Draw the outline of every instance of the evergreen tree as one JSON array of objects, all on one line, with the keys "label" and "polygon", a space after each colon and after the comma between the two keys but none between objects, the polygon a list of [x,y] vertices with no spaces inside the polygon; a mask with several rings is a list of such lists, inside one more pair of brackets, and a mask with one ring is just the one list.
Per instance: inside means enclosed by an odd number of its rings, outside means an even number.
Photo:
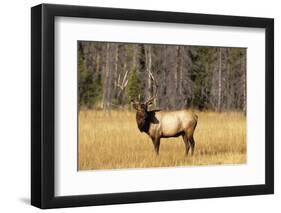
[{"label": "evergreen tree", "polygon": [[139,78],[138,80],[136,69],[134,68],[130,74],[128,82],[127,93],[128,101],[134,100],[138,100],[141,94],[140,88],[139,85]]},{"label": "evergreen tree", "polygon": [[78,79],[79,85],[78,83],[79,99],[79,104],[81,105],[85,105],[86,103],[87,84],[86,86],[87,71],[84,62],[82,52],[81,54],[81,50],[79,50],[78,68]]},{"label": "evergreen tree", "polygon": [[94,105],[100,101],[102,97],[102,82],[101,75],[99,72],[97,78],[93,78],[92,73],[89,72],[85,64],[85,61],[83,57],[82,50],[79,50],[78,67],[78,73],[79,71],[78,78],[79,83],[78,87],[79,99],[79,104],[83,106],[90,107]]}]

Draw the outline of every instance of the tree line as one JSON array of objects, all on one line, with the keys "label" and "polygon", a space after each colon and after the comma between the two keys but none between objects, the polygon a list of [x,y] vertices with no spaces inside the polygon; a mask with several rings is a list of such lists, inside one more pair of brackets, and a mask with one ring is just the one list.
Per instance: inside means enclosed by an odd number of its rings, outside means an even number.
[{"label": "tree line", "polygon": [[78,78],[79,106],[89,108],[98,108],[110,111],[113,108],[122,108],[127,107],[131,100],[140,101],[145,101],[156,94],[154,108],[163,109],[178,109],[186,107],[195,108],[201,110],[230,111],[241,111],[246,112],[246,48],[190,46],[182,45],[146,44],[116,43],[104,42],[78,41]]}]

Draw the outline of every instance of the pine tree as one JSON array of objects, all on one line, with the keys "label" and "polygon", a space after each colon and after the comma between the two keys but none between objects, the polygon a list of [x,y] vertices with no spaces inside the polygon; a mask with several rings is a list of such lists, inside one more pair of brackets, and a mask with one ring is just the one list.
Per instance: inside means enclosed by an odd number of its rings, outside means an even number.
[{"label": "pine tree", "polygon": [[79,50],[78,68],[78,72],[79,72],[78,76],[79,86],[78,84],[79,88],[78,90],[79,92],[79,103],[80,105],[84,105],[86,101],[87,86],[86,85],[87,72],[81,51]]},{"label": "pine tree", "polygon": [[140,89],[139,84],[140,83],[138,78],[137,75],[136,69],[134,68],[130,74],[128,82],[127,91],[128,102],[129,101],[134,100],[138,100],[141,93]]},{"label": "pine tree", "polygon": [[78,87],[79,93],[79,102],[80,106],[91,107],[98,103],[102,98],[102,83],[101,74],[97,72],[97,77],[93,79],[93,72],[89,72],[89,70],[87,69],[83,55],[83,51],[79,49],[78,68],[78,73],[79,71],[78,79],[79,83]]}]

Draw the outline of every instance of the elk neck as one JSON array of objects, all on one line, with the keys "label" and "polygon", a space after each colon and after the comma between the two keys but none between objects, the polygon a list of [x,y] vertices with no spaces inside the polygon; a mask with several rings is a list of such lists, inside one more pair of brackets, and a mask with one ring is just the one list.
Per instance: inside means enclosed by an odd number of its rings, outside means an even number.
[{"label": "elk neck", "polygon": [[136,114],[136,118],[138,129],[142,132],[148,133],[150,126],[151,123],[155,120],[156,120],[155,116],[155,112],[153,111],[138,111]]}]

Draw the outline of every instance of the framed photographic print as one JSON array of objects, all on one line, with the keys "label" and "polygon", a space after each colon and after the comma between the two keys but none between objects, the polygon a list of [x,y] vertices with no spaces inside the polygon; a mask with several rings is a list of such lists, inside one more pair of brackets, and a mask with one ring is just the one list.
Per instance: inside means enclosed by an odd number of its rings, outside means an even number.
[{"label": "framed photographic print", "polygon": [[274,188],[274,20],[269,18],[244,17],[141,10],[43,4],[31,8],[31,79],[32,114],[31,155],[31,204],[41,208],[52,208],[145,202],[267,194],[273,194]]}]

